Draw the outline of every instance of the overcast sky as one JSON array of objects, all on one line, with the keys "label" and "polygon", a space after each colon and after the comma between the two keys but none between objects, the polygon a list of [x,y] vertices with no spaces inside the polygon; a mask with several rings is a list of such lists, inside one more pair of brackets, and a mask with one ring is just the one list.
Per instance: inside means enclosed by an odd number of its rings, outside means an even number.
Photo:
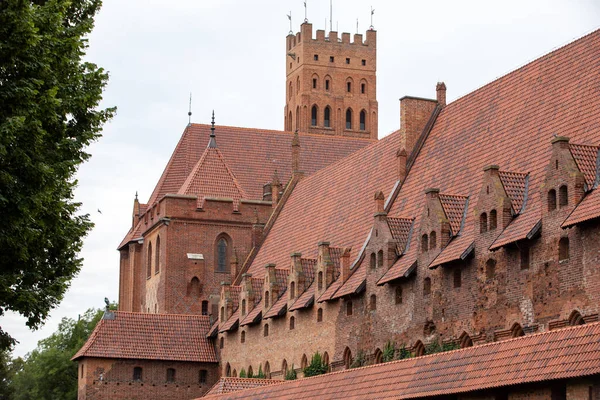
[{"label": "overcast sky", "polygon": [[[89,149],[93,157],[80,170],[76,199],[84,203],[82,211],[90,214],[96,226],[87,238],[83,249],[84,265],[62,302],[41,330],[32,333],[25,327],[23,318],[9,314],[0,321],[1,326],[20,341],[13,354],[22,356],[34,348],[38,340],[51,335],[63,316],[75,318],[90,307],[102,308],[104,297],[118,300],[119,257],[116,248],[130,226],[134,195],[137,190],[143,203],[148,199],[187,122],[189,92],[193,93],[192,122],[209,123],[211,110],[215,110],[217,124],[282,130],[285,86],[285,37],[289,30],[288,12],[292,11],[294,33],[304,17],[303,0],[104,0],[104,5],[97,18],[87,58],[110,71],[110,82],[104,95],[104,106],[118,106],[116,118],[105,126],[102,138]],[[369,27],[370,5],[375,8],[374,25],[378,33],[378,88],[380,138],[399,128],[399,98],[405,95],[435,98],[435,83],[446,82],[448,101],[452,101],[546,53],[600,27],[600,4],[597,0],[489,1],[463,1],[333,0],[333,27],[339,31],[355,33],[357,17],[361,34]],[[329,0],[308,0],[308,18],[314,29],[323,29],[329,17]]]}]

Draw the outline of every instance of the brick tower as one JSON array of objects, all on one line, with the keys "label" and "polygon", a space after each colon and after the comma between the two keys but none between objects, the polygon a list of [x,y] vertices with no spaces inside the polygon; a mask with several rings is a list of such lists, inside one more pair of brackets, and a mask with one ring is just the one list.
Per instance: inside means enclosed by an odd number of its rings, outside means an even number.
[{"label": "brick tower", "polygon": [[286,37],[286,101],[284,118],[285,130],[290,131],[297,130],[310,133],[378,139],[377,125],[378,105],[376,98],[376,30],[367,30],[365,42],[362,34],[355,34],[353,42],[350,41],[350,33],[342,33],[340,40],[337,32],[330,32],[327,38],[324,30],[316,30],[316,39],[312,39],[312,23],[302,23],[300,32],[295,35],[291,34]]}]

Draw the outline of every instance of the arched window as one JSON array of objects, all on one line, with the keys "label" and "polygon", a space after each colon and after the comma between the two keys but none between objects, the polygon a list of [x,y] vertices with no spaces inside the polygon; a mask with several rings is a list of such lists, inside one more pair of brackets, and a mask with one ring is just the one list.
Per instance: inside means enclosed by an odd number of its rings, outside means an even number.
[{"label": "arched window", "polygon": [[209,315],[208,308],[208,301],[204,300],[203,302],[202,300],[201,307],[202,307],[201,310],[202,315]]},{"label": "arched window", "polygon": [[264,302],[265,304],[265,308],[268,308],[270,304],[270,299],[269,301],[270,296],[269,295],[269,291],[266,291],[265,294],[265,298]]},{"label": "arched window", "polygon": [[463,332],[463,333],[459,339],[461,349],[462,348],[472,347],[473,346],[473,342],[469,335],[465,332]]},{"label": "arched window", "polygon": [[395,290],[395,304],[402,304],[403,300],[403,294],[402,287],[398,286]]},{"label": "arched window", "polygon": [[427,234],[423,234],[422,236],[421,243],[421,250],[422,252],[426,252],[428,249],[428,236]]},{"label": "arched window", "polygon": [[[207,370],[203,369],[202,368],[199,372],[199,384],[205,384],[207,381]],[[235,372],[234,375],[235,377]]]},{"label": "arched window", "polygon": [[373,251],[370,256],[370,265],[371,269],[375,269],[376,267],[376,255]]},{"label": "arched window", "polygon": [[289,85],[288,94],[288,98],[291,99],[292,95],[292,83],[290,80]]},{"label": "arched window", "polygon": [[[301,118],[300,108],[298,105],[296,108],[296,114],[295,129],[298,130],[300,129],[300,116]],[[291,121],[290,124],[291,126]]]},{"label": "arched window", "polygon": [[425,355],[425,348],[422,342],[420,340],[415,344],[414,348],[414,352],[416,357],[419,357]]},{"label": "arched window", "polygon": [[574,326],[586,324],[582,316],[579,312],[575,310],[575,311],[572,312],[569,318],[569,325]]},{"label": "arched window", "polygon": [[487,281],[495,278],[495,273],[496,261],[493,259],[488,259],[486,263],[485,272]]},{"label": "arched window", "polygon": [[296,94],[299,94],[300,88],[300,77],[297,77],[296,84]]},{"label": "arched window", "polygon": [[242,316],[245,316],[246,314],[246,299],[243,299],[242,302],[241,308],[241,312]]},{"label": "arched window", "polygon": [[330,362],[328,352],[324,352],[322,360],[323,360],[323,364],[327,367],[327,372],[330,372]]},{"label": "arched window", "polygon": [[323,272],[321,271],[318,272],[318,277],[317,282],[318,290],[322,290],[323,286]]},{"label": "arched window", "polygon": [[350,93],[352,92],[352,84],[351,80],[348,80],[346,83],[347,92]]},{"label": "arched window", "polygon": [[222,337],[221,336],[219,344],[219,348],[222,349],[224,348],[224,338]]},{"label": "arched window", "polygon": [[304,353],[301,359],[301,369],[305,369],[308,365],[306,353],[305,355]]},{"label": "arched window", "polygon": [[295,317],[293,316],[291,316],[289,322],[289,328],[290,330],[294,330],[295,328]]},{"label": "arched window", "polygon": [[323,312],[322,308],[319,308],[317,311],[317,322],[322,322],[323,318]]},{"label": "arched window", "polygon": [[264,374],[266,379],[271,379],[270,365],[268,361],[266,363],[265,361]]},{"label": "arched window", "polygon": [[225,376],[227,377],[231,376],[231,367],[229,363],[227,363],[225,369]]},{"label": "arched window", "polygon": [[233,369],[231,376],[233,377],[237,377],[237,373],[236,369]]},{"label": "arched window", "polygon": [[548,211],[554,211],[556,208],[556,193],[555,189],[550,189],[548,192],[547,198],[548,206]]},{"label": "arched window", "polygon": [[315,105],[313,105],[311,109],[311,126],[317,126],[318,112],[317,106]]},{"label": "arched window", "polygon": [[149,243],[148,247],[147,256],[147,278],[149,278],[151,277],[152,269],[152,243]]},{"label": "arched window", "polygon": [[377,306],[377,299],[375,294],[372,294],[370,297],[369,307],[372,311],[376,310]]},{"label": "arched window", "polygon": [[200,297],[201,293],[201,287],[199,279],[197,277],[193,277],[188,285],[187,291],[187,295],[191,297],[198,298]]},{"label": "arched window", "polygon": [[294,299],[296,297],[295,282],[291,282],[290,285],[290,299]]},{"label": "arched window", "polygon": [[223,307],[221,307],[220,317],[220,321],[223,322],[224,322],[225,318],[225,308]]},{"label": "arched window", "polygon": [[327,128],[331,127],[331,108],[328,106],[327,106],[324,111],[324,127],[328,127]]},{"label": "arched window", "polygon": [[559,189],[559,207],[562,208],[568,205],[568,189],[566,185],[562,185]]},{"label": "arched window", "polygon": [[453,274],[453,278],[454,288],[460,288],[462,283],[462,270],[458,267],[454,269]]},{"label": "arched window", "polygon": [[284,359],[282,362],[281,370],[284,377],[284,379],[287,374],[288,370],[288,365],[286,360]]},{"label": "arched window", "polygon": [[424,279],[423,288],[423,294],[425,295],[429,295],[431,292],[431,279],[428,277]]},{"label": "arched window", "polygon": [[437,245],[437,236],[436,231],[431,231],[429,238],[429,250],[435,249]]},{"label": "arched window", "polygon": [[265,324],[263,329],[263,333],[264,337],[270,336],[269,335],[269,325],[267,324]]},{"label": "arched window", "polygon": [[240,341],[241,343],[245,343],[246,336],[246,332],[244,331],[242,331],[240,337]]},{"label": "arched window", "polygon": [[524,336],[525,334],[520,324],[516,323],[512,326],[511,331],[511,335],[513,338],[520,337]]},{"label": "arched window", "polygon": [[564,261],[569,259],[569,239],[566,237],[564,237],[559,240],[559,261]]},{"label": "arched window", "polygon": [[248,377],[252,377],[254,376],[252,366],[249,366],[248,369],[247,375]]},{"label": "arched window", "polygon": [[366,129],[366,112],[365,110],[361,110],[360,115],[360,124],[359,126],[361,131],[367,130]]},{"label": "arched window", "polygon": [[287,129],[288,131],[292,131],[292,123],[293,119],[292,115],[292,111],[289,111],[288,119],[287,124]]},{"label": "arched window", "polygon": [[351,300],[348,300],[346,303],[346,314],[347,316],[351,316],[353,313],[353,305]]},{"label": "arched window", "polygon": [[497,225],[497,211],[494,209],[490,211],[489,216],[489,229],[490,231],[496,229]]},{"label": "arched window", "polygon": [[346,129],[352,129],[352,111],[349,107],[346,112]]},{"label": "arched window", "polygon": [[484,233],[487,232],[488,226],[488,220],[487,215],[485,212],[480,214],[480,233]]},{"label": "arched window", "polygon": [[374,358],[374,364],[378,364],[382,363],[383,359],[383,355],[381,350],[378,348],[377,348],[374,353],[373,360]]},{"label": "arched window", "polygon": [[328,77],[326,77],[325,82],[325,91],[328,91],[328,93],[331,89],[331,79]]},{"label": "arched window", "polygon": [[352,354],[349,348],[347,347],[346,347],[343,354],[343,357],[345,369],[349,369],[352,363]]},{"label": "arched window", "polygon": [[142,381],[143,377],[142,372],[143,372],[142,367],[134,367],[133,372],[133,380],[136,381]]},{"label": "arched window", "polygon": [[377,256],[377,266],[378,268],[383,267],[384,255],[383,250],[379,250]]},{"label": "arched window", "polygon": [[168,368],[166,372],[166,381],[170,383],[174,382],[175,380],[175,369],[173,368]]},{"label": "arched window", "polygon": [[160,250],[161,252],[160,243],[160,236],[157,236],[155,254],[155,274],[158,274],[160,271]]},{"label": "arched window", "polygon": [[229,266],[229,243],[226,237],[222,236],[217,239],[216,253],[217,257],[216,256],[217,262],[217,272],[228,272]]}]

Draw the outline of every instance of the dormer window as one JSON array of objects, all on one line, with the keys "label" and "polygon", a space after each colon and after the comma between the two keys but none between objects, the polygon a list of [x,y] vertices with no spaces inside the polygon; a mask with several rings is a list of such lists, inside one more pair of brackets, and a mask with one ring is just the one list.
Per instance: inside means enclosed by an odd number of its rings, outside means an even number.
[{"label": "dormer window", "polygon": [[496,229],[497,227],[497,211],[495,210],[491,210],[489,216],[489,229],[490,231]]},{"label": "dormer window", "polygon": [[428,248],[428,236],[427,234],[423,234],[422,236],[421,243],[421,251],[423,252],[427,252]]},{"label": "dormer window", "polygon": [[488,221],[487,212],[486,214],[485,212],[480,215],[480,233],[484,233],[487,232],[488,226]]},{"label": "dormer window", "polygon": [[548,192],[547,198],[548,210],[550,212],[556,210],[556,193],[555,189],[550,189]]},{"label": "dormer window", "polygon": [[559,194],[558,199],[559,197],[559,207],[562,208],[568,206],[568,189],[566,185],[562,185],[559,189]]}]

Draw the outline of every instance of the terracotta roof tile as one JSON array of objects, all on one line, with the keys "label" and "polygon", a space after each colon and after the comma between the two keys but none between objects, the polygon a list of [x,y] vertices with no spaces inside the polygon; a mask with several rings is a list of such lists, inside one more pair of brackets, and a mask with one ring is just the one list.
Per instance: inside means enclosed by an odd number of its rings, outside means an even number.
[{"label": "terracotta roof tile", "polygon": [[506,171],[499,171],[499,176],[502,184],[507,195],[511,201],[514,214],[519,214],[522,210],[524,203],[527,187],[528,174]]},{"label": "terracotta roof tile", "polygon": [[263,296],[264,282],[264,278],[251,278],[252,289],[254,293],[254,304],[257,304],[261,302]]},{"label": "terracotta roof tile", "polygon": [[447,218],[448,218],[451,227],[452,235],[455,236],[458,234],[461,228],[461,225],[465,216],[465,207],[467,204],[468,198],[465,196],[461,196],[444,194],[440,193],[439,198]]},{"label": "terracotta roof tile", "polygon": [[294,303],[290,306],[289,311],[293,311],[308,307],[313,304],[314,298],[315,289],[314,285],[310,285],[310,286],[303,294],[298,297]]},{"label": "terracotta roof tile", "polygon": [[235,285],[231,285],[230,288],[230,294],[233,306],[233,310],[235,311],[239,307],[239,303],[241,290],[241,286]]},{"label": "terracotta roof tile", "polygon": [[209,396],[208,399],[257,399],[261,398],[280,399],[315,398],[321,399],[360,398],[397,399],[426,398],[434,396],[448,396],[462,393],[506,387],[515,385],[585,376],[598,376],[600,372],[600,322],[525,336],[500,342],[486,344],[463,349],[326,374],[314,377],[284,382],[277,385],[245,390],[224,395]]},{"label": "terracotta roof tile", "polygon": [[301,264],[304,275],[305,273],[305,278],[308,285],[313,282],[315,274],[316,267],[317,261],[316,259],[301,258]]},{"label": "terracotta roof tile", "polygon": [[402,254],[404,251],[408,242],[410,232],[413,225],[414,219],[402,218],[398,218],[388,217],[387,220],[391,232],[394,239],[397,243],[398,254]]},{"label": "terracotta roof tile", "polygon": [[571,143],[569,147],[579,169],[584,175],[588,190],[590,190],[594,188],[596,180],[597,159],[599,148],[598,146],[594,146],[575,144]]},{"label": "terracotta roof tile", "polygon": [[345,296],[359,293],[364,287],[365,282],[366,278],[366,268],[361,261],[361,263],[355,266],[356,269],[348,279],[335,293],[331,298],[339,298]]},{"label": "terracotta roof tile", "polygon": [[332,299],[339,288],[341,287],[342,283],[340,279],[338,278],[324,291],[317,301],[320,303],[321,302],[327,301]]},{"label": "terracotta roof tile", "polygon": [[202,156],[188,177],[179,190],[177,194],[186,195],[194,195],[200,198],[207,197],[230,198],[238,202],[243,198],[248,198],[245,192],[240,185],[232,172],[219,149],[214,147],[207,147]]},{"label": "terracotta roof tile", "polygon": [[209,316],[190,315],[156,314],[122,312],[116,311],[113,319],[101,319],[84,346],[78,351],[73,360],[84,357],[159,360],[202,362],[217,362],[214,348],[206,336],[210,328]]},{"label": "terracotta roof tile", "polygon": [[592,219],[600,217],[600,189],[594,189],[593,191],[588,193],[576,207],[562,224],[562,228],[568,228],[582,222]]},{"label": "terracotta roof tile", "polygon": [[220,380],[204,395],[206,396],[231,393],[241,390],[260,387],[282,383],[282,381],[267,379],[248,378],[226,377],[221,377]]},{"label": "terracotta roof tile", "polygon": [[238,310],[234,310],[232,314],[228,320],[221,326],[220,325],[219,331],[220,333],[229,331],[236,328],[238,325],[240,314]]},{"label": "terracotta roof tile", "polygon": [[273,305],[263,317],[263,319],[274,318],[285,314],[287,307],[288,296],[284,294],[287,292],[284,292]]},{"label": "terracotta roof tile", "polygon": [[463,235],[453,238],[450,242],[440,253],[430,265],[429,268],[434,268],[445,263],[459,260],[463,260],[473,251],[474,237],[471,231]]},{"label": "terracotta roof tile", "polygon": [[390,282],[396,279],[408,277],[415,268],[417,264],[418,250],[418,246],[413,243],[409,248],[405,254],[400,257],[384,275],[380,279],[377,284],[380,285]]},{"label": "terracotta roof tile", "polygon": [[253,308],[240,322],[240,326],[244,326],[249,325],[256,323],[261,320],[262,312],[262,307],[261,303],[257,303]]},{"label": "terracotta roof tile", "polygon": [[535,235],[541,226],[541,217],[539,207],[538,205],[530,207],[527,207],[524,213],[519,215],[514,219],[511,222],[495,240],[490,247],[490,250],[496,250],[508,244],[513,243],[519,240],[530,239]]}]

